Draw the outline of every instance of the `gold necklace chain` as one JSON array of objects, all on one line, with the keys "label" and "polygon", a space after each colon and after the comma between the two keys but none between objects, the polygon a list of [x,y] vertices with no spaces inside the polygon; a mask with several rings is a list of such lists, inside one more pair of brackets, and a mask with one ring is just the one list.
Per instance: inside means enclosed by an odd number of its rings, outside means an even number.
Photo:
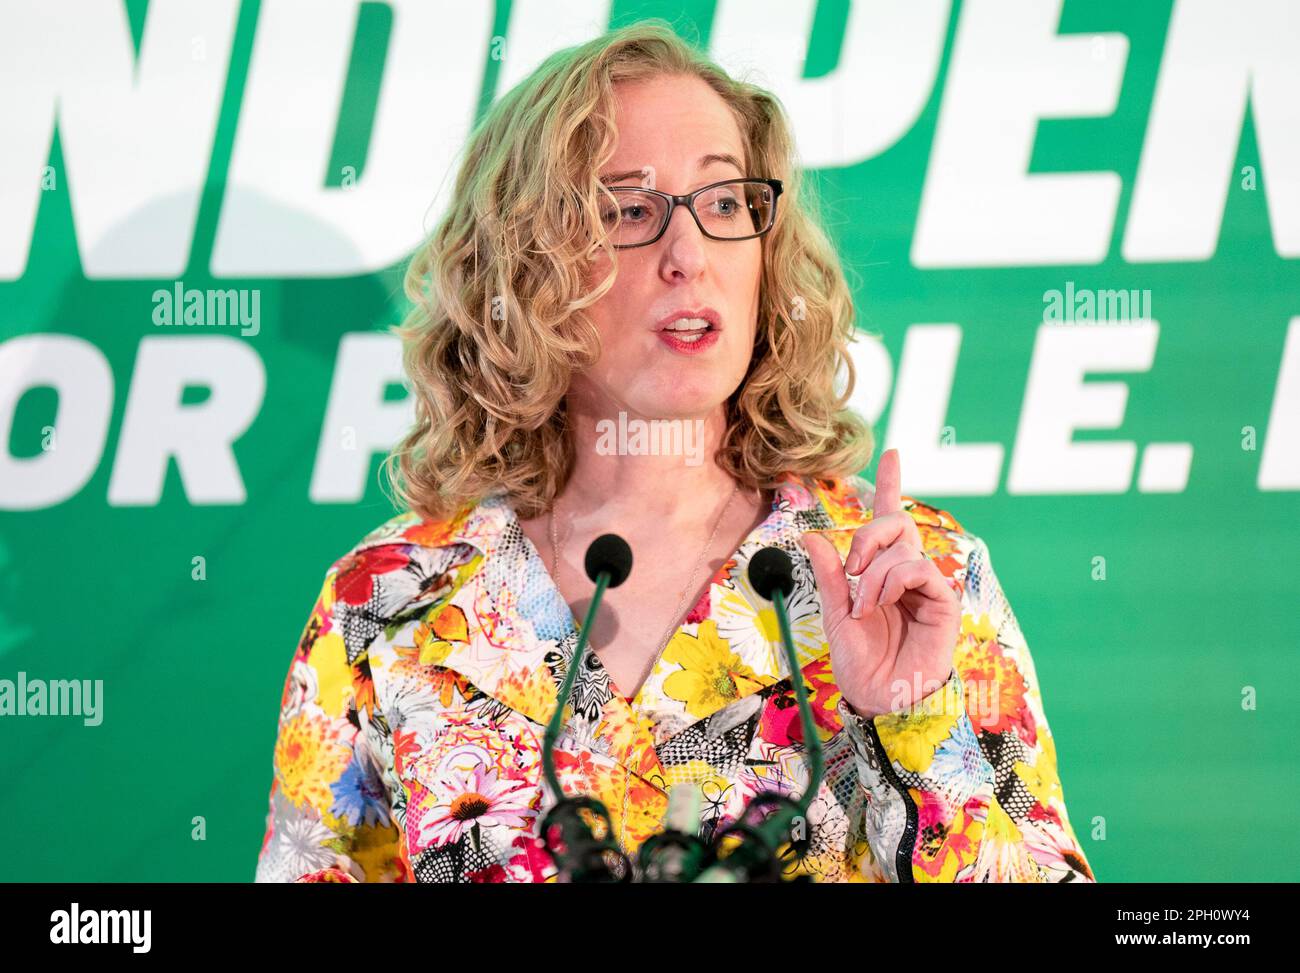
[{"label": "gold necklace chain", "polygon": [[[697,559],[690,578],[684,590],[680,601],[669,621],[669,625],[660,640],[658,650],[648,669],[642,675],[642,682],[652,673],[678,626],[678,620],[695,585],[700,568],[718,533],[725,516],[739,489],[739,481],[733,488],[714,526],[713,531]],[[550,533],[552,544],[552,576],[558,591],[559,587],[559,564],[561,547],[555,527],[555,509],[557,504],[553,503],[550,512]],[[631,858],[625,839],[627,826],[631,771],[624,768],[625,784],[622,811],[622,824],[619,837],[619,844],[630,862]],[[565,537],[566,543],[573,531],[572,521],[570,517],[570,528]]]}]

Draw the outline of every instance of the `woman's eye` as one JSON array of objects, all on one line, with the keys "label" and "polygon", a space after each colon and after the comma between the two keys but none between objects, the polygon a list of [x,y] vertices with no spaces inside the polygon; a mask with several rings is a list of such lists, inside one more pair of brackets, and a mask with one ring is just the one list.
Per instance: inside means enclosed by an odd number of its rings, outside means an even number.
[{"label": "woman's eye", "polygon": [[726,198],[717,201],[715,207],[718,211],[719,215],[727,217],[736,216],[739,205],[739,201],[734,198]]},{"label": "woman's eye", "polygon": [[634,204],[629,206],[623,207],[616,211],[608,209],[602,211],[602,219],[608,224],[618,221],[625,222],[633,222],[644,218],[645,205],[639,204]]}]

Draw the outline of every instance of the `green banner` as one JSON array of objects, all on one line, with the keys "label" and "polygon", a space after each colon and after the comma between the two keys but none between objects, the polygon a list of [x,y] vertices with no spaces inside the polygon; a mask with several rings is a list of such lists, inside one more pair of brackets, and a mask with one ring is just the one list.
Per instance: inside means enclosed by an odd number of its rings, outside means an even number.
[{"label": "green banner", "polygon": [[[986,542],[1034,656],[1072,824],[1100,881],[1291,881],[1300,840],[1276,815],[1300,800],[1295,558],[1300,462],[1300,9],[1292,0],[1098,0],[571,2],[94,2],[0,6],[0,714],[0,829],[9,835],[0,880],[251,880],[263,830],[283,677],[327,566],[393,512],[378,482],[379,463],[411,418],[395,338],[405,260],[437,220],[473,120],[552,51],[644,17],[663,16],[727,67],[779,94],[854,290],[860,329],[855,407],[902,456],[903,492],[945,509]],[[39,684],[46,714],[26,705]]]}]

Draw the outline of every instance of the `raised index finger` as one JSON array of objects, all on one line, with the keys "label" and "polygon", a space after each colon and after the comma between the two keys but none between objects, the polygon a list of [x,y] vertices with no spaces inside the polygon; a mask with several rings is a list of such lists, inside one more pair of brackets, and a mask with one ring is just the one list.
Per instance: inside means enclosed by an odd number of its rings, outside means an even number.
[{"label": "raised index finger", "polygon": [[872,508],[873,518],[892,513],[901,511],[900,474],[899,454],[897,448],[892,448],[882,453],[878,466]]}]

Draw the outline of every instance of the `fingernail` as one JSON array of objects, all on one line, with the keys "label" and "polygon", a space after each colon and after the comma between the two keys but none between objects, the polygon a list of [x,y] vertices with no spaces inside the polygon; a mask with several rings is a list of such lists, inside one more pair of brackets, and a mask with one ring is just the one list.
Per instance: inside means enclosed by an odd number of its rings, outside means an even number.
[{"label": "fingernail", "polygon": [[858,564],[860,560],[860,556],[858,552],[854,551],[849,556],[846,566],[847,573],[852,574],[856,574],[858,569]]}]

